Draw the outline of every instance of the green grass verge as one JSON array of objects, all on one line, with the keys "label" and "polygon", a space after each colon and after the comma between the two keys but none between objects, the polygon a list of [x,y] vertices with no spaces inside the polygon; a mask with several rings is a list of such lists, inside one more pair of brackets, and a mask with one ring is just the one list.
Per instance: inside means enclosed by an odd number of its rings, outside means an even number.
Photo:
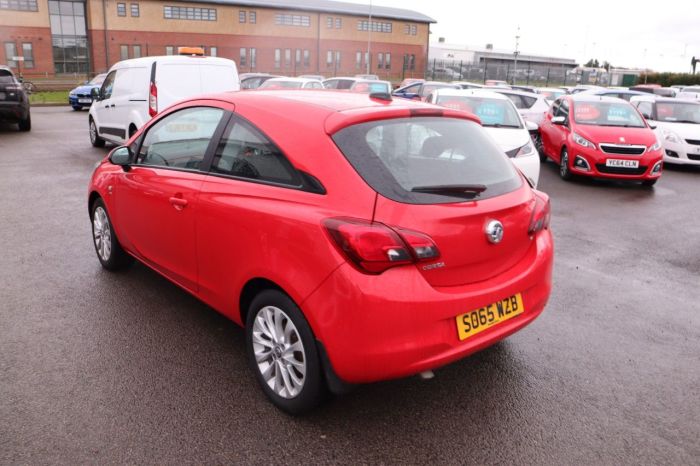
[{"label": "green grass verge", "polygon": [[42,92],[37,92],[33,93],[29,96],[31,104],[37,104],[58,103],[68,105],[68,91],[44,91]]}]

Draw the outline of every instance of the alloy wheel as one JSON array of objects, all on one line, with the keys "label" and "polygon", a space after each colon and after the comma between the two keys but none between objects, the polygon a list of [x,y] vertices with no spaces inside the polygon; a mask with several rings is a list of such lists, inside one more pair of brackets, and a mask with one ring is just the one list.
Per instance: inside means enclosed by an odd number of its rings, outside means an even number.
[{"label": "alloy wheel", "polygon": [[96,250],[101,259],[105,262],[109,261],[111,254],[112,247],[111,236],[111,231],[107,214],[103,207],[99,206],[95,210],[93,217],[93,233]]},{"label": "alloy wheel", "polygon": [[265,382],[272,391],[280,397],[288,399],[293,398],[301,392],[306,378],[307,368],[306,353],[298,330],[287,314],[279,308],[274,306],[265,306],[258,311],[253,323],[252,341],[256,364]]}]

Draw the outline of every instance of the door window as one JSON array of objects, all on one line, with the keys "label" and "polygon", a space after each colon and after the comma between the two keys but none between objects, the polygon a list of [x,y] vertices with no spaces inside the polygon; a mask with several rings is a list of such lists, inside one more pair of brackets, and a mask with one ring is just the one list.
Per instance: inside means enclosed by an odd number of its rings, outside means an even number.
[{"label": "door window", "polygon": [[193,107],[167,115],[149,129],[140,148],[136,163],[141,165],[158,166],[172,168],[198,170],[203,162],[207,149],[224,112],[220,109],[208,107]]},{"label": "door window", "polygon": [[652,103],[650,102],[640,102],[638,106],[638,108],[639,112],[650,117],[652,116]]},{"label": "door window", "polygon": [[297,186],[301,185],[301,181],[297,172],[276,146],[251,125],[239,119],[234,119],[230,124],[220,142],[213,161],[211,170],[216,173],[251,179]]},{"label": "door window", "polygon": [[105,79],[102,85],[101,90],[101,95],[103,99],[108,99],[111,97],[114,86],[116,74],[116,70],[109,73]]}]

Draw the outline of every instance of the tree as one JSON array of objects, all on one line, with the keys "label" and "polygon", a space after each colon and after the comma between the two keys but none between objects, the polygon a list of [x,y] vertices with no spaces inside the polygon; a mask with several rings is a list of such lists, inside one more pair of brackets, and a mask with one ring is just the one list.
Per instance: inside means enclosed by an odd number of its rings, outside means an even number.
[{"label": "tree", "polygon": [[696,65],[700,60],[696,59],[696,58],[694,55],[691,60],[692,72],[693,76],[695,74],[696,70]]},{"label": "tree", "polygon": [[600,67],[599,61],[596,59],[591,59],[586,63],[584,65],[585,67],[589,67],[596,68]]},{"label": "tree", "polygon": [[609,72],[612,65],[607,61],[604,61],[602,65],[602,66],[605,70]]}]

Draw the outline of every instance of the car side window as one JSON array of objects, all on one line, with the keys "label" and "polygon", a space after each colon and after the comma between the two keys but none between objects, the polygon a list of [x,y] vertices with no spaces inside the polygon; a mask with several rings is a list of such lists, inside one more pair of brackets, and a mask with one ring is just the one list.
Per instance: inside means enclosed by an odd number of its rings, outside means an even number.
[{"label": "car side window", "polygon": [[653,111],[653,107],[651,102],[639,102],[638,108],[639,112],[643,115],[652,116]]},{"label": "car side window", "polygon": [[102,84],[101,88],[100,93],[103,99],[108,99],[111,97],[114,86],[116,74],[116,69],[115,71],[110,72],[107,76]]},{"label": "car side window", "polygon": [[135,164],[142,165],[196,170],[200,168],[213,135],[224,113],[222,109],[207,107],[194,107],[178,111],[166,116],[156,123],[148,130],[142,143]]},{"label": "car side window", "polygon": [[552,105],[551,109],[550,110],[551,114],[553,117],[558,115],[559,109],[561,102],[561,100],[557,99]]},{"label": "car side window", "polygon": [[212,163],[211,172],[256,180],[271,182],[295,186],[301,186],[301,180],[298,173],[277,147],[259,131],[250,124],[238,118],[234,118],[230,123],[219,143]]},{"label": "car side window", "polygon": [[324,82],[323,83],[323,87],[327,89],[337,89],[339,80],[335,79],[331,79]]},{"label": "car side window", "polygon": [[536,103],[537,99],[533,97],[525,96],[520,96],[524,106],[523,108],[527,108],[528,109],[530,108]]},{"label": "car side window", "polygon": [[524,104],[519,95],[511,94],[504,94],[513,102],[517,109],[521,109],[525,108]]},{"label": "car side window", "polygon": [[354,81],[352,80],[338,80],[337,89],[346,90],[346,89],[350,89],[354,83]]},{"label": "car side window", "polygon": [[422,83],[419,83],[412,85],[405,88],[402,92],[404,93],[417,94],[422,86]]},{"label": "car side window", "polygon": [[565,121],[568,125],[569,117],[569,105],[567,101],[562,101],[560,106],[559,109],[559,116],[563,116],[565,119]]}]

